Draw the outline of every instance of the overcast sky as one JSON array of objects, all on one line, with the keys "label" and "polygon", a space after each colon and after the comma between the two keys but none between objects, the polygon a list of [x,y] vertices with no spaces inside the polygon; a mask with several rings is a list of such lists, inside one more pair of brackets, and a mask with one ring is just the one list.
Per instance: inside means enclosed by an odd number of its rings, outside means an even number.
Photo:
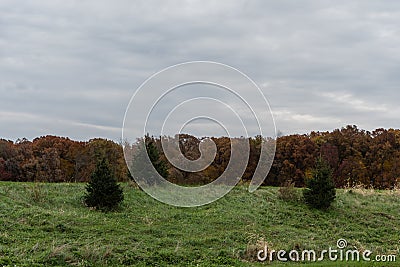
[{"label": "overcast sky", "polygon": [[0,0],[0,138],[15,140],[22,137],[32,138],[50,134],[85,140],[95,137],[103,137],[119,141],[125,111],[129,100],[135,91],[149,76],[171,65],[194,60],[208,60],[227,64],[245,73],[257,83],[270,103],[278,129],[285,134],[306,133],[312,130],[332,130],[352,123],[368,131],[379,127],[399,128],[400,72],[400,1],[162,1],[58,1],[52,0],[30,1]]}]

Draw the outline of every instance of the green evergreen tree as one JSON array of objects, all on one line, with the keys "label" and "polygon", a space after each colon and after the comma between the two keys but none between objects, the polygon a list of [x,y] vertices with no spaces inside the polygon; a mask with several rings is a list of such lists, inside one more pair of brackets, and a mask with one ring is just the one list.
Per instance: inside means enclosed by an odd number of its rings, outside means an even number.
[{"label": "green evergreen tree", "polygon": [[114,210],[122,202],[124,198],[122,189],[113,176],[109,165],[105,159],[102,159],[97,165],[95,170],[92,174],[89,182],[86,187],[86,193],[84,197],[84,201],[87,206],[96,208],[103,211],[107,211]]},{"label": "green evergreen tree", "polygon": [[157,147],[154,138],[147,135],[143,138],[138,139],[136,143],[131,146],[131,150],[129,154],[130,159],[128,163],[130,167],[131,176],[137,182],[151,186],[156,185],[158,181],[158,174],[167,179],[169,175],[168,168],[166,164],[161,158]]},{"label": "green evergreen tree", "polygon": [[148,156],[154,167],[160,175],[166,179],[167,179],[169,175],[167,166],[163,160],[161,160],[159,152],[156,146],[155,145],[153,140],[150,140],[146,142],[146,148]]},{"label": "green evergreen tree", "polygon": [[316,162],[316,166],[312,174],[312,178],[306,182],[307,187],[303,192],[303,196],[306,203],[310,206],[318,209],[325,210],[329,208],[336,197],[336,192],[334,182],[332,176],[332,171],[328,164],[322,158],[318,158]]}]

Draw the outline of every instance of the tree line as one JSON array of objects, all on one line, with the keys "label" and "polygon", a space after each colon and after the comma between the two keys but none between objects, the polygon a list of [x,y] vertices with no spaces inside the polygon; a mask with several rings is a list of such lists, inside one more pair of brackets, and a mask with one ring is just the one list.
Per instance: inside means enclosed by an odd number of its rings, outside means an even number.
[{"label": "tree line", "polygon": [[[321,157],[331,166],[335,187],[340,187],[360,185],[383,189],[393,188],[400,180],[400,130],[390,129],[377,129],[371,132],[360,129],[356,126],[348,126],[329,132],[312,132],[308,134],[282,136],[277,138],[275,159],[272,165],[271,170],[265,180],[263,185],[280,186],[291,180],[298,187],[304,187],[307,181],[311,176],[317,158]],[[128,144],[120,144],[113,141],[99,138],[84,142],[74,141],[67,138],[52,136],[44,136],[31,141],[24,139],[14,142],[6,140],[0,140],[0,180],[17,181],[76,182],[87,182],[99,158],[106,158],[112,169],[113,174],[118,181],[128,181],[130,177],[124,158],[123,147],[133,147]],[[229,163],[231,140],[227,137],[211,137],[218,149],[214,160],[210,166],[201,172],[193,173],[180,170],[171,165],[166,159],[161,146],[161,138],[167,137],[152,137],[146,136],[146,145],[155,146],[160,156],[158,160],[163,161],[169,171],[167,179],[176,184],[189,185],[207,184],[221,175]],[[250,181],[258,162],[263,136],[249,137],[250,151],[247,168],[242,177],[242,181]],[[199,158],[200,154],[198,147],[203,138],[182,134],[174,138],[179,138],[179,147],[186,158],[193,160]]]},{"label": "tree line", "polygon": [[114,177],[120,181],[127,181],[128,177],[128,171],[124,160],[122,148],[120,145],[110,140],[96,138],[87,142],[73,141],[68,138],[53,136],[43,136],[30,141],[26,139],[19,139],[15,142],[0,139],[0,180],[29,182],[33,181],[56,182],[87,182],[92,174],[99,159],[106,158],[110,164]]}]

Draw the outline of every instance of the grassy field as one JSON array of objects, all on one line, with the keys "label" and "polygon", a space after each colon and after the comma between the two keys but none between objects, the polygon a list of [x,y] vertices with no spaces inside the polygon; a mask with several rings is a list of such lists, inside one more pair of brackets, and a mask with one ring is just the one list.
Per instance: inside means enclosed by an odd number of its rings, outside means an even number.
[{"label": "grassy field", "polygon": [[[319,252],[330,247],[336,248],[336,241],[341,238],[348,240],[348,248],[356,248],[361,251],[372,250],[373,254],[398,255],[400,246],[400,191],[377,191],[357,189],[349,190],[338,190],[338,195],[333,208],[326,212],[312,210],[300,202],[296,203],[284,202],[277,197],[277,188],[261,188],[252,194],[247,192],[244,186],[237,187],[225,197],[209,205],[196,208],[177,208],[160,203],[139,190],[124,184],[125,200],[121,210],[113,213],[103,213],[83,207],[81,198],[84,193],[84,184],[37,184],[0,182],[0,266],[177,266],[296,266],[305,264],[271,262],[257,263],[256,258],[257,251],[267,242],[270,249],[297,250],[313,249]],[[400,255],[396,263],[354,262],[329,262],[307,263],[306,266],[400,266]]]}]

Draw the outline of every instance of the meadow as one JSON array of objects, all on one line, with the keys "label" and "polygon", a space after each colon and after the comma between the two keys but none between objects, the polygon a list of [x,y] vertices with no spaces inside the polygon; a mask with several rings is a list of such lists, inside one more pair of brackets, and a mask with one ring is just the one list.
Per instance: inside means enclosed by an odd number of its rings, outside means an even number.
[{"label": "meadow", "polygon": [[357,188],[337,190],[337,199],[327,212],[311,209],[300,201],[289,202],[278,199],[278,187],[262,187],[254,193],[249,193],[244,185],[238,186],[227,195],[214,203],[196,208],[181,208],[166,205],[155,200],[139,189],[128,183],[123,183],[125,199],[121,208],[114,212],[103,213],[86,207],[81,203],[85,190],[85,183],[24,183],[0,182],[0,266],[299,266],[400,266],[400,255],[395,262],[386,263],[370,262],[335,262],[299,263],[293,262],[281,263],[277,261],[261,263],[257,261],[257,253],[266,243],[270,249],[289,251],[295,249],[299,251],[312,249],[318,251],[336,247],[336,240],[346,239],[349,247],[362,251],[369,250],[373,252],[371,259],[376,255],[398,255],[400,247],[400,190],[382,191]]}]

